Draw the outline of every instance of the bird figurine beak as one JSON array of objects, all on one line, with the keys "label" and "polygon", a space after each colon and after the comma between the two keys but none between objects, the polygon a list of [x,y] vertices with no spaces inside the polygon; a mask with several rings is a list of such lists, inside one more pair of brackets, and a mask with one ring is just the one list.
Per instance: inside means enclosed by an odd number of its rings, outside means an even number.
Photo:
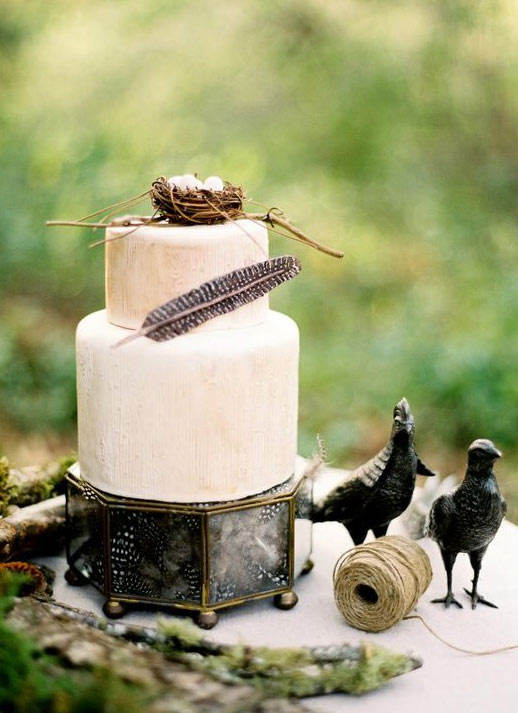
[{"label": "bird figurine beak", "polygon": [[394,418],[402,422],[405,422],[411,418],[411,414],[409,404],[407,399],[404,396],[396,405],[394,409]]},{"label": "bird figurine beak", "polygon": [[410,435],[414,434],[415,424],[407,399],[403,397],[396,405],[394,408],[393,423],[393,428],[392,433],[393,435],[398,432],[405,432]]}]

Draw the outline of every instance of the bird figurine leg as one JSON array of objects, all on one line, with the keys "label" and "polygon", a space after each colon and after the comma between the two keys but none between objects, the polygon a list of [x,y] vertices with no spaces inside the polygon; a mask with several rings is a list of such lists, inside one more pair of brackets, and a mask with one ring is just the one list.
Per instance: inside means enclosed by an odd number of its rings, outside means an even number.
[{"label": "bird figurine leg", "polygon": [[457,552],[450,552],[446,551],[441,548],[441,553],[446,571],[447,577],[447,593],[445,597],[432,600],[432,603],[444,603],[447,609],[452,603],[463,609],[463,605],[455,599],[452,590],[452,571],[457,556]]},{"label": "bird figurine leg", "polygon": [[499,608],[494,603],[490,602],[477,592],[478,581],[483,557],[487,548],[485,547],[469,553],[470,560],[474,573],[473,581],[473,586],[471,591],[465,588],[463,589],[471,598],[472,609],[476,608],[477,603],[481,603],[493,608]]}]

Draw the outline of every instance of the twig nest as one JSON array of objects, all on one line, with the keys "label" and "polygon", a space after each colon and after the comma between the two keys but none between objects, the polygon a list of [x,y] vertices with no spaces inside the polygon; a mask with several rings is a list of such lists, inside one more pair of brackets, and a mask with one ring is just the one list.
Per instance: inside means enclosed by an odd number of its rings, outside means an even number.
[{"label": "twig nest", "polygon": [[151,200],[157,214],[156,219],[176,224],[213,224],[246,217],[243,211],[243,202],[246,196],[242,188],[223,181],[218,176],[210,176],[204,184],[194,176],[174,176],[168,179],[160,177],[153,182],[151,190]]}]

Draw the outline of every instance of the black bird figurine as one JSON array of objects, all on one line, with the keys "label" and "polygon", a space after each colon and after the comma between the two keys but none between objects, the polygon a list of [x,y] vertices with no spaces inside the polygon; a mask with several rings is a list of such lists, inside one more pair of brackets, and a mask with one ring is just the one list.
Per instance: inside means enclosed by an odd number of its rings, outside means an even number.
[{"label": "black bird figurine", "polygon": [[403,398],[394,408],[392,429],[389,442],[376,456],[349,474],[346,481],[327,494],[320,503],[315,504],[312,518],[313,522],[332,521],[341,522],[348,530],[355,545],[363,543],[370,528],[376,537],[384,536],[391,521],[402,513],[408,506],[411,500],[415,484],[416,474],[431,476],[435,474],[424,465],[417,456],[414,446],[415,423],[407,400]]},{"label": "black bird figurine", "polygon": [[493,464],[502,454],[489,439],[477,439],[469,446],[466,475],[462,483],[452,492],[438,497],[432,505],[427,528],[429,536],[437,542],[440,548],[447,576],[447,593],[444,598],[434,599],[432,603],[444,603],[447,608],[453,603],[462,609],[462,604],[456,600],[452,592],[452,571],[457,555],[461,552],[468,553],[474,574],[472,590],[464,590],[471,597],[472,610],[478,602],[497,608],[495,604],[491,603],[478,594],[477,589],[482,560],[489,544],[495,536],[506,513],[507,508],[505,501],[502,497],[493,470]]}]

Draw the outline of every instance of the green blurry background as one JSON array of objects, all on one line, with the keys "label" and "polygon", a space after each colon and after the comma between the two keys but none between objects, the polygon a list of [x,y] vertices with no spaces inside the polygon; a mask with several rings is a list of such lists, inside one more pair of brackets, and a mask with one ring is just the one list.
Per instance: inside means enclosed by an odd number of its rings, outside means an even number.
[{"label": "green blurry background", "polygon": [[75,218],[145,190],[156,176],[183,173],[216,174],[246,187],[250,196],[269,206],[278,206],[310,235],[346,251],[342,262],[272,235],[272,254],[292,252],[303,259],[302,275],[272,295],[273,306],[295,317],[301,328],[300,452],[313,452],[316,432],[322,432],[334,465],[353,466],[382,445],[390,425],[392,404],[406,394],[416,415],[418,448],[427,464],[445,473],[462,470],[467,446],[475,436],[492,438],[506,454],[497,469],[515,521],[518,517],[518,369],[518,246],[516,227],[518,172],[518,16],[514,3],[417,0],[227,0],[223,2],[159,0],[0,1],[0,67],[1,247],[0,404],[1,450],[19,463],[36,462],[68,451],[75,443],[74,328],[81,316],[103,306],[103,249],[88,249],[93,234],[73,228],[44,228],[46,218]]}]

